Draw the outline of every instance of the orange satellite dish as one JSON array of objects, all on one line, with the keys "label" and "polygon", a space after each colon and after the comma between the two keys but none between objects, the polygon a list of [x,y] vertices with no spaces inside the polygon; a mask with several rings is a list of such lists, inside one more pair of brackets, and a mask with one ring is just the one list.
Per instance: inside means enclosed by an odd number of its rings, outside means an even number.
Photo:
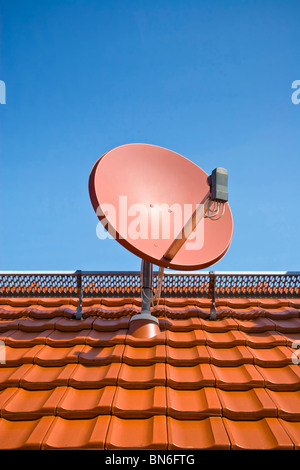
[{"label": "orange satellite dish", "polygon": [[[210,176],[188,159],[170,150],[153,145],[136,143],[119,146],[102,155],[95,164],[89,177],[89,193],[94,210],[106,230],[123,246],[142,259],[142,312],[130,318],[130,333],[137,336],[150,337],[155,336],[159,330],[158,319],[151,314],[151,307],[153,300],[159,298],[162,283],[164,267],[179,270],[191,270],[202,269],[215,263],[223,257],[230,246],[233,230],[233,220],[229,205],[227,188],[228,174],[224,168],[216,168]],[[153,264],[159,266],[159,280],[155,294],[152,287]]]},{"label": "orange satellite dish", "polygon": [[[229,248],[233,231],[233,219],[228,203],[223,201],[222,216],[210,217],[205,210],[210,195],[209,175],[188,159],[168,149],[148,144],[126,144],[113,149],[104,154],[94,165],[89,180],[89,192],[94,209],[103,225],[116,240],[131,252],[143,259],[158,266],[180,270],[191,270],[202,269],[215,263],[222,258]],[[215,202],[215,211],[219,203]],[[209,209],[212,211],[212,201]],[[194,214],[194,229],[192,224]],[[174,249],[170,251],[172,243]]]}]

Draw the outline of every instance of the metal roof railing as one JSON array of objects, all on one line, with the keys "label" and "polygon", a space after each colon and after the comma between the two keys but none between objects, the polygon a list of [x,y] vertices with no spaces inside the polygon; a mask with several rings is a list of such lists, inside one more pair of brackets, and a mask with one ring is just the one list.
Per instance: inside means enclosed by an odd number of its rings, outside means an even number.
[{"label": "metal roof railing", "polygon": [[[140,271],[117,271],[113,272],[101,271],[78,271],[17,271],[0,271],[0,297],[75,297],[79,298],[98,297],[140,297],[141,288]],[[212,299],[226,297],[265,297],[282,298],[286,297],[295,298],[300,298],[300,272],[293,272],[289,271],[283,272],[237,272],[215,271],[177,272],[165,271],[161,292],[161,297],[204,297]],[[153,272],[153,290],[157,286],[158,272]]]}]

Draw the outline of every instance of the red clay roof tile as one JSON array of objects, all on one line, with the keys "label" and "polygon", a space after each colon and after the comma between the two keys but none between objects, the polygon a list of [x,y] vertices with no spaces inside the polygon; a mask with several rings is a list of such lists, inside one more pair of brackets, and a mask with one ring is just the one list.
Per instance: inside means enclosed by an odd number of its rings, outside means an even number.
[{"label": "red clay roof tile", "polygon": [[55,330],[50,333],[46,338],[45,343],[53,347],[67,347],[71,345],[83,345],[86,343],[86,339],[89,334],[91,330],[87,329],[88,330],[74,331],[65,331]]},{"label": "red clay roof tile", "polygon": [[93,317],[84,318],[81,320],[71,319],[63,317],[64,318],[56,318],[55,321],[55,329],[60,330],[58,331],[68,332],[68,331],[72,332],[86,330],[90,330],[94,325],[95,318]]},{"label": "red clay roof tile", "polygon": [[115,331],[128,328],[129,320],[131,319],[128,317],[123,317],[115,319],[105,319],[97,317],[97,318],[93,320],[93,329],[94,329],[98,331]]},{"label": "red clay roof tile", "polygon": [[300,390],[300,373],[298,365],[287,365],[287,366],[275,368],[275,367],[270,368],[257,366],[256,365],[257,369],[264,379],[265,385],[268,389],[275,390],[283,391]]},{"label": "red clay roof tile", "polygon": [[195,366],[186,367],[178,366],[174,366],[168,363],[166,366],[167,386],[177,389],[199,389],[203,387],[215,385],[215,378],[209,364],[198,364]]},{"label": "red clay roof tile", "polygon": [[127,330],[121,329],[122,330],[106,331],[90,330],[90,332],[86,335],[84,343],[94,347],[99,347],[110,346],[114,344],[124,344],[124,342]]},{"label": "red clay roof tile", "polygon": [[13,387],[9,388],[5,388],[5,389],[0,391],[0,417],[2,417],[2,411],[6,403],[19,389],[18,387]]},{"label": "red clay roof tile", "polygon": [[30,364],[22,364],[24,365],[13,367],[0,367],[0,390],[5,388],[8,387],[16,387],[20,386],[21,382],[21,380],[24,376],[29,371],[34,367]]},{"label": "red clay roof tile", "polygon": [[198,390],[176,390],[168,386],[166,390],[167,396],[168,415],[178,419],[195,419],[193,420],[201,419],[212,416],[221,416],[221,405],[215,387],[205,387]]},{"label": "red clay roof tile", "polygon": [[153,347],[151,346],[162,344],[163,346],[166,342],[166,331],[164,330],[155,336],[151,338],[139,338],[127,333],[125,340],[125,344],[137,347]]},{"label": "red clay roof tile", "polygon": [[280,331],[279,330],[279,335],[281,336],[283,340],[285,345],[293,347],[294,349],[298,349],[300,345],[300,333],[284,333]]},{"label": "red clay roof tile", "polygon": [[161,345],[160,344],[148,348],[144,347],[134,347],[126,344],[123,357],[123,363],[130,365],[137,365],[144,366],[151,365],[157,363],[165,363],[165,355],[166,357],[165,345]]},{"label": "red clay roof tile", "polygon": [[111,417],[108,415],[101,415],[97,417],[89,419],[74,419],[70,420],[59,417],[55,417],[50,426],[47,433],[42,442],[42,449],[104,449],[105,439],[108,427]]},{"label": "red clay roof tile", "polygon": [[110,415],[111,413],[112,404],[116,389],[116,386],[104,386],[104,387],[93,389],[76,389],[72,387],[66,387],[63,395],[60,401],[57,401],[57,408],[56,412],[58,416],[69,419],[89,418],[93,418],[103,414]]},{"label": "red clay roof tile", "polygon": [[289,319],[276,320],[274,321],[276,329],[278,331],[280,331],[286,333],[300,333],[300,318],[291,318]]},{"label": "red clay roof tile", "polygon": [[282,367],[289,364],[292,364],[292,355],[293,351],[289,348],[285,346],[276,346],[274,347],[257,349],[259,348],[250,348],[251,353],[254,357],[254,363],[262,367]]},{"label": "red clay roof tile", "polygon": [[210,358],[211,363],[217,366],[239,366],[245,364],[249,364],[249,363],[253,364],[253,356],[251,352],[247,347],[243,346],[236,346],[228,348],[217,348],[219,347],[213,348],[207,345],[207,348]]},{"label": "red clay roof tile", "polygon": [[279,419],[279,421],[282,426],[289,436],[294,445],[294,448],[298,450],[300,449],[300,423],[298,422],[290,422],[283,420]]},{"label": "red clay roof tile", "polygon": [[166,359],[167,363],[176,366],[194,366],[201,363],[210,363],[210,356],[208,350],[205,346],[197,345],[197,346],[182,348],[166,346]]},{"label": "red clay roof tile", "polygon": [[102,347],[95,347],[87,345],[82,348],[78,355],[78,362],[87,365],[93,366],[102,365],[106,365],[115,362],[121,363],[122,359],[124,350],[124,345],[120,344],[110,346]]},{"label": "red clay roof tile", "polygon": [[55,414],[57,405],[60,400],[68,388],[62,387],[58,387],[50,390],[39,390],[31,391],[18,388],[16,393],[4,404],[2,411],[1,416],[9,420],[33,420],[41,418],[44,416],[51,416]]},{"label": "red clay roof tile", "polygon": [[224,419],[224,423],[230,440],[232,449],[242,449],[281,450],[289,450],[293,449],[293,443],[277,418],[265,418],[253,421],[235,421],[225,418]]},{"label": "red clay roof tile", "polygon": [[165,415],[166,411],[166,392],[164,386],[156,386],[145,389],[128,389],[118,386],[114,398],[112,406],[112,414],[124,418],[147,418],[156,415]]},{"label": "red clay roof tile", "polygon": [[266,389],[267,392],[276,406],[278,410],[278,417],[290,421],[300,421],[300,390],[292,391],[276,391]]},{"label": "red clay roof tile", "polygon": [[36,345],[32,347],[22,348],[15,348],[8,346],[5,347],[5,351],[6,359],[5,366],[12,367],[19,366],[23,364],[33,364],[34,361],[37,354],[44,346],[42,345]]},{"label": "red clay roof tile", "polygon": [[[111,449],[158,448],[169,449],[192,448],[299,448],[300,399],[300,366],[292,364],[291,360],[300,343],[300,302],[289,299],[270,300],[266,299],[219,299],[217,303],[218,320],[209,320],[211,301],[207,299],[162,299],[161,304],[152,311],[158,317],[161,332],[155,338],[138,338],[128,333],[130,315],[140,312],[140,299],[83,299],[83,320],[76,320],[74,316],[78,303],[76,298],[0,299],[0,338],[5,344],[5,361],[0,357],[0,448],[107,448]],[[7,432],[14,432],[15,440],[9,438]]]},{"label": "red clay roof tile", "polygon": [[34,363],[43,366],[62,366],[74,363],[78,363],[80,354],[84,347],[83,345],[76,345],[68,347],[61,347],[59,348],[46,345],[40,349],[36,353],[34,357]]},{"label": "red clay roof tile", "polygon": [[166,335],[166,341],[169,346],[178,347],[184,347],[188,344],[189,346],[204,345],[206,340],[203,330],[196,330],[181,332],[176,331],[171,331],[167,330]]},{"label": "red clay roof tile", "polygon": [[103,387],[107,385],[117,385],[117,379],[120,369],[121,363],[110,363],[112,364],[97,366],[87,366],[82,364],[78,364],[72,372],[69,378],[68,384],[73,387],[78,388],[84,389],[89,388],[99,388]]},{"label": "red clay roof tile", "polygon": [[118,385],[119,385],[125,388],[150,388],[154,386],[161,386],[165,385],[166,377],[165,364],[157,363],[152,365],[142,366],[132,366],[122,363],[121,365],[120,372],[118,378]]},{"label": "red clay roof tile", "polygon": [[285,341],[284,337],[274,330],[272,331],[268,331],[253,333],[248,333],[243,332],[245,337],[246,345],[252,348],[267,348],[277,346],[281,346],[285,345]]},{"label": "red clay roof tile", "polygon": [[238,323],[235,319],[231,318],[224,318],[222,319],[217,319],[213,321],[209,320],[202,319],[201,318],[200,323],[203,329],[208,332],[217,332],[221,333],[239,329],[238,328]]},{"label": "red clay roof tile", "polygon": [[230,367],[223,367],[216,366],[212,364],[211,367],[214,375],[216,379],[216,386],[222,389],[227,390],[245,390],[257,387],[264,387],[264,381],[263,377],[259,372],[255,366],[251,364],[244,364],[240,366]]},{"label": "red clay roof tile", "polygon": [[34,332],[25,332],[21,330],[12,331],[7,332],[6,336],[3,339],[6,345],[16,348],[20,347],[22,348],[31,347],[37,344],[45,344],[47,336],[48,336],[54,331],[49,329],[50,330],[46,330]]},{"label": "red clay roof tile", "polygon": [[242,391],[238,391],[217,389],[217,393],[221,403],[222,409],[222,415],[227,418],[234,420],[256,420],[265,417],[277,417],[277,408],[276,406],[264,388],[251,388],[253,389]]},{"label": "red clay roof tile", "polygon": [[67,364],[69,365],[58,367],[42,367],[38,365],[34,365],[29,368],[26,372],[20,379],[20,387],[31,390],[46,390],[60,386],[65,386],[68,384],[69,378],[76,366],[75,364]]},{"label": "red clay roof tile", "polygon": [[200,318],[196,317],[190,317],[192,318],[176,319],[168,318],[165,323],[166,329],[173,331],[181,331],[179,332],[191,331],[197,329],[202,329],[202,324]]},{"label": "red clay roof tile", "polygon": [[30,332],[30,333],[39,331],[41,332],[48,329],[52,329],[56,327],[56,324],[58,321],[56,317],[48,319],[47,318],[39,320],[31,318],[19,319],[18,322],[18,329],[19,329],[25,332]]},{"label": "red clay roof tile", "polygon": [[167,449],[168,439],[167,435],[166,416],[157,415],[144,419],[125,419],[114,416],[112,416],[108,431],[106,442],[106,449],[122,449],[126,450],[137,449],[151,449],[162,450]]},{"label": "red clay roof tile", "polygon": [[38,420],[20,421],[13,421],[2,418],[0,420],[0,435],[1,449],[10,450],[16,450],[20,449],[25,450],[39,450],[41,447],[41,443],[54,419],[54,416],[44,416]]},{"label": "red clay roof tile", "polygon": [[235,321],[237,321],[239,330],[252,333],[258,332],[262,332],[270,330],[275,330],[275,325],[273,321],[272,321],[268,318],[263,317],[259,317],[251,320],[245,320],[239,319]]},{"label": "red clay roof tile", "polygon": [[199,420],[189,420],[175,419],[171,417],[167,417],[168,428],[169,444],[168,449],[201,449],[205,450],[208,449],[213,450],[211,449],[225,450],[230,448],[230,443],[221,417],[210,417]]},{"label": "red clay roof tile", "polygon": [[244,336],[241,332],[236,330],[220,332],[211,332],[205,331],[204,333],[206,337],[206,345],[216,348],[229,348],[240,345],[245,345],[246,341]]}]

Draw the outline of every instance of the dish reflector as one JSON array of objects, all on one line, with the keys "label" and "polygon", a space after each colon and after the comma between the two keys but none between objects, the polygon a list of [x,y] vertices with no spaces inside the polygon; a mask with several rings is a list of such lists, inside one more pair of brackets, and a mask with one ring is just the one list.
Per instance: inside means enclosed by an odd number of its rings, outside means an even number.
[{"label": "dish reflector", "polygon": [[[195,270],[205,268],[215,263],[225,255],[231,242],[233,230],[233,220],[228,202],[222,202],[222,217],[214,218],[205,215],[205,202],[210,191],[209,175],[188,159],[170,150],[153,145],[136,143],[119,146],[105,153],[95,164],[89,177],[89,191],[92,204],[99,219],[108,231],[120,244],[139,257],[158,266],[180,270]],[[183,229],[189,226],[184,242],[176,244],[175,251],[170,248]],[[192,216],[197,221],[196,225],[191,225]]]}]

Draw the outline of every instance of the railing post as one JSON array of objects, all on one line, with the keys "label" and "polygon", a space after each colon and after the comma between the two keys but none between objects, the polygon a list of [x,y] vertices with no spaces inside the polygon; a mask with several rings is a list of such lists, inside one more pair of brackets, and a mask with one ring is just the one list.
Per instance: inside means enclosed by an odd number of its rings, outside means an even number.
[{"label": "railing post", "polygon": [[77,270],[79,271],[76,271],[77,275],[77,288],[79,300],[78,301],[78,306],[76,310],[76,318],[77,320],[81,320],[82,318],[82,274],[81,270]]},{"label": "railing post", "polygon": [[215,320],[217,319],[217,315],[215,301],[215,283],[216,275],[214,271],[210,271],[209,274],[209,280],[210,278],[209,285],[209,293],[211,297],[212,301],[212,303],[210,311],[210,320]]}]

